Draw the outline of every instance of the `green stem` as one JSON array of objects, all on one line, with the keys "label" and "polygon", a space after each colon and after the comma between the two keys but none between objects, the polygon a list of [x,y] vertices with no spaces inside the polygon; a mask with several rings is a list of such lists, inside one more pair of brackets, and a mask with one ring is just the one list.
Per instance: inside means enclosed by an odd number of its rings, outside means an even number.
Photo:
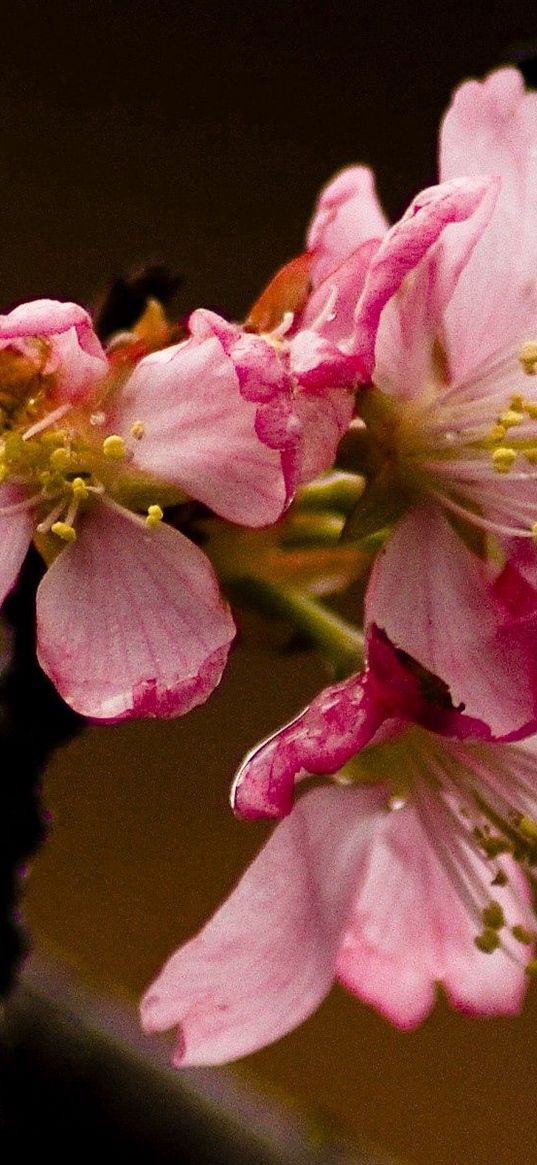
[{"label": "green stem", "polygon": [[302,634],[328,658],[334,667],[338,677],[343,677],[357,670],[364,664],[364,638],[362,633],[353,627],[338,615],[320,604],[317,600],[297,589],[277,585],[262,579],[248,576],[233,579],[230,584],[231,597],[236,600],[255,607],[268,616],[283,618]]},{"label": "green stem", "polygon": [[364,478],[353,473],[336,470],[302,487],[297,496],[295,506],[298,512],[305,511],[322,512],[328,510],[334,510],[346,514],[353,510],[365,488],[365,482]]}]

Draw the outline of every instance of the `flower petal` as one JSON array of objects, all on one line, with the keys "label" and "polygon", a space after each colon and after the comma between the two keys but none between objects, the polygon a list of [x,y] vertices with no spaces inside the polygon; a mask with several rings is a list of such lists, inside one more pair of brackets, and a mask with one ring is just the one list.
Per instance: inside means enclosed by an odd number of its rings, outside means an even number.
[{"label": "flower petal", "polygon": [[255,337],[250,337],[267,350],[265,363],[259,370],[260,388],[257,400],[253,400],[242,390],[234,361],[225,351],[219,337],[206,329],[207,334],[147,356],[136,367],[124,388],[115,415],[109,419],[112,427],[127,436],[136,420],[144,425],[144,436],[133,448],[133,466],[179,486],[228,520],[251,526],[271,524],[280,516],[288,498],[280,449],[269,447],[258,435],[259,416],[279,414],[282,389],[280,372],[274,379],[273,361],[275,354],[269,345]]},{"label": "flower petal", "polygon": [[462,174],[473,176],[488,174],[501,177],[501,190],[495,218],[504,220],[503,229],[519,239],[522,231],[531,250],[517,255],[518,262],[525,264],[528,273],[534,268],[537,251],[535,224],[537,217],[537,171],[535,165],[535,148],[537,144],[537,94],[525,91],[523,78],[517,68],[502,68],[492,73],[482,82],[472,80],[459,87],[456,91],[441,128],[439,147],[441,180],[445,181]]},{"label": "flower petal", "polygon": [[70,302],[42,299],[22,304],[6,315],[0,317],[0,349],[15,346],[24,350],[25,341],[41,338],[49,339],[50,353],[44,372],[56,375],[55,392],[60,399],[74,402],[84,398],[97,382],[105,376],[108,370],[108,362],[100,342],[93,329],[91,318],[81,306]]},{"label": "flower petal", "polygon": [[384,631],[395,646],[402,649],[448,685],[453,703],[462,703],[468,715],[483,720],[495,736],[504,736],[534,722],[536,711],[535,665],[520,630],[506,618],[478,559],[465,546],[438,507],[414,507],[403,517],[375,562],[367,594],[366,615],[368,623],[374,623]]},{"label": "flower petal", "polygon": [[164,525],[150,531],[141,519],[108,502],[99,502],[80,519],[77,540],[56,558],[39,587],[37,596],[38,660],[66,702],[87,718],[112,722],[138,716],[174,717],[205,701],[220,680],[235,629],[227,606],[220,597],[212,567],[203,552],[178,532]]},{"label": "flower petal", "polygon": [[372,690],[365,672],[323,690],[296,719],[264,741],[248,754],[236,775],[232,791],[232,806],[238,815],[245,818],[280,817],[290,813],[293,803],[295,779],[301,775],[335,773],[358,751],[370,741],[386,717],[386,708],[376,689]]},{"label": "flower petal", "polygon": [[383,798],[382,790],[344,790],[332,788],[312,791],[299,802],[290,818],[281,823],[231,895],[197,937],[172,956],[142,1001],[142,1021],[146,1031],[159,1031],[179,1024],[179,1036],[174,1061],[176,1065],[218,1064],[243,1056],[279,1038],[302,1022],[322,1001],[332,983],[337,952],[346,923],[353,889],[373,836]]},{"label": "flower petal", "polygon": [[389,227],[376,195],[374,175],[366,166],[354,166],[345,169],[335,176],[321,191],[307,237],[307,246],[312,255],[311,274],[315,287],[328,276],[363,243],[372,239],[382,239]]},{"label": "flower petal", "polygon": [[[509,68],[495,71],[481,83],[471,81],[458,88],[443,124],[440,141],[440,165],[443,180],[462,173],[470,175],[495,174],[501,178],[501,191],[493,218],[462,278],[446,319],[447,338],[456,358],[454,372],[458,379],[466,379],[478,368],[496,360],[499,352],[513,349],[513,372],[517,371],[517,354],[523,341],[534,337],[537,314],[537,170],[535,163],[537,144],[537,94],[524,92],[523,80],[517,69]],[[518,388],[510,376],[505,391],[517,392]]]},{"label": "flower petal", "polygon": [[[448,870],[460,862],[462,883],[466,888],[468,878],[475,887],[478,909],[494,898],[503,908],[508,920],[527,926],[531,923],[528,886],[513,862],[504,862],[509,868],[509,885],[490,889],[491,871],[472,846],[445,834],[445,820],[434,820],[434,797],[427,798],[428,821],[414,802],[385,816],[371,848],[367,872],[356,892],[351,920],[338,957],[337,977],[348,990],[375,1007],[398,1027],[408,1030],[420,1024],[434,1005],[437,981],[443,983],[453,1005],[466,1013],[480,1015],[517,1014],[527,985],[522,957],[517,960],[514,940],[507,938],[507,949],[500,947],[490,955],[479,950],[474,941],[482,926],[478,910],[475,918],[464,902]],[[432,841],[432,830],[442,829],[447,866]]]},{"label": "flower petal", "polygon": [[[465,333],[455,338],[445,327],[445,319],[462,274],[471,261],[473,253],[488,229],[498,197],[499,181],[491,180],[487,192],[468,219],[447,224],[440,235],[413,269],[412,279],[403,281],[386,305],[381,316],[376,339],[374,381],[377,386],[394,397],[412,399],[430,391],[432,385],[438,386],[438,409],[442,403],[442,392],[458,367],[461,345],[466,344]],[[486,395],[487,386],[481,386],[481,394]],[[491,423],[495,417],[493,405]]]},{"label": "flower petal", "polygon": [[416,267],[449,224],[465,221],[473,215],[492,187],[496,188],[497,183],[489,179],[471,179],[459,178],[424,191],[416,197],[402,219],[388,232],[371,262],[364,289],[356,309],[354,348],[361,356],[364,376],[373,374],[376,334],[382,310],[401,285],[406,275]]},{"label": "flower petal", "polygon": [[381,243],[378,239],[370,239],[363,243],[321,282],[308,298],[303,311],[296,316],[292,332],[295,334],[301,330],[314,331],[334,345],[338,345],[346,352],[350,351],[354,328],[354,317],[356,306],[363,289],[370,264]]},{"label": "flower petal", "polygon": [[[22,509],[17,512],[5,514],[0,514],[0,544],[2,548],[0,558],[0,605],[16,582],[19,572],[31,542],[33,527],[32,513],[30,509]],[[25,492],[18,487],[11,485],[1,485],[0,490],[0,508],[16,505],[25,501]]]},{"label": "flower petal", "polygon": [[333,466],[339,443],[349,426],[354,411],[354,393],[349,389],[343,387],[297,393],[294,404],[294,409],[303,426],[302,437],[297,457],[297,480],[300,485],[309,482]]}]

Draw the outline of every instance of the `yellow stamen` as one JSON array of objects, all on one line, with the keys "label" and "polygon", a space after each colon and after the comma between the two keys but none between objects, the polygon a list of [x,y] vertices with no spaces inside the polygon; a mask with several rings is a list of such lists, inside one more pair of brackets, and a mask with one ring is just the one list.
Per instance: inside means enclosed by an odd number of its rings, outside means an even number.
[{"label": "yellow stamen", "polygon": [[495,930],[501,929],[505,924],[505,918],[503,910],[501,906],[498,902],[493,900],[488,906],[483,909],[482,916],[485,927]]},{"label": "yellow stamen", "polygon": [[510,470],[516,458],[516,453],[514,449],[504,446],[502,446],[493,451],[492,456],[493,465],[495,470],[500,473],[508,473]]},{"label": "yellow stamen", "polygon": [[145,426],[141,420],[136,420],[131,427],[131,434],[136,440],[140,440],[143,436],[145,432]]},{"label": "yellow stamen", "polygon": [[523,816],[518,823],[518,830],[526,840],[534,843],[537,842],[537,822],[528,816]]},{"label": "yellow stamen", "polygon": [[524,400],[524,410],[530,419],[537,419],[537,403],[535,402]]},{"label": "yellow stamen", "polygon": [[57,521],[51,526],[51,532],[66,542],[74,542],[76,539],[76,531],[73,526],[65,522]]},{"label": "yellow stamen", "polygon": [[102,449],[105,456],[111,459],[118,460],[123,460],[126,455],[125,443],[123,438],[115,433],[105,438],[103,442]]},{"label": "yellow stamen", "polygon": [[68,450],[64,447],[61,446],[55,449],[54,449],[50,456],[50,464],[52,468],[60,472],[60,473],[66,470],[70,462],[70,455]]},{"label": "yellow stamen", "polygon": [[510,928],[514,938],[519,942],[528,946],[533,941],[536,936],[521,925],[517,924]]},{"label": "yellow stamen", "polygon": [[523,413],[510,408],[500,415],[498,419],[498,422],[507,429],[522,424],[525,418]]},{"label": "yellow stamen", "polygon": [[535,375],[537,368],[537,341],[527,341],[523,346],[520,353],[519,358],[525,372],[529,375]]},{"label": "yellow stamen", "polygon": [[72,481],[71,486],[75,499],[80,500],[87,498],[89,495],[89,491],[86,483],[81,477],[77,477]]},{"label": "yellow stamen", "polygon": [[490,927],[486,927],[481,933],[475,937],[474,942],[478,949],[484,953],[491,953],[495,951],[501,943],[496,929]]},{"label": "yellow stamen", "polygon": [[163,519],[163,511],[159,504],[153,504],[148,507],[148,511],[145,524],[151,528],[156,528]]},{"label": "yellow stamen", "polygon": [[501,441],[505,438],[506,430],[504,426],[499,423],[494,424],[489,435],[491,441]]},{"label": "yellow stamen", "polygon": [[533,540],[537,545],[537,522],[535,522],[531,527],[531,532]]},{"label": "yellow stamen", "polygon": [[531,977],[537,977],[537,959],[533,959],[528,962],[525,968],[526,973]]}]

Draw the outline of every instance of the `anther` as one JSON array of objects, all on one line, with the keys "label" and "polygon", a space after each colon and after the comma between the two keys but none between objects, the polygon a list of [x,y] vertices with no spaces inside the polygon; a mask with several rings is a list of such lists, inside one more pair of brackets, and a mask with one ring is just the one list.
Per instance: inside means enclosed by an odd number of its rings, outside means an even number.
[{"label": "anther", "polygon": [[111,434],[103,440],[102,449],[105,456],[114,460],[123,460],[126,455],[125,443],[123,438],[116,434]]},{"label": "anther", "polygon": [[89,494],[88,486],[82,477],[77,477],[71,482],[71,486],[73,493],[75,499],[80,500],[87,498]]},{"label": "anther", "polygon": [[151,528],[156,528],[163,519],[163,509],[157,504],[149,505],[145,524]]},{"label": "anther", "polygon": [[67,522],[57,521],[51,527],[51,532],[64,541],[69,543],[76,541],[76,531],[74,527]]},{"label": "anther", "polygon": [[498,423],[506,429],[522,424],[525,419],[524,413],[512,409],[508,409],[498,417]]},{"label": "anther", "polygon": [[535,935],[521,925],[517,924],[511,928],[511,932],[515,940],[525,945],[528,945],[534,941]]},{"label": "anther", "polygon": [[132,424],[130,432],[133,438],[140,440],[143,436],[145,432],[145,426],[141,420],[137,420]]},{"label": "anther", "polygon": [[519,358],[525,372],[529,375],[534,375],[537,370],[537,341],[526,341],[523,346],[520,353]]},{"label": "anther", "polygon": [[485,833],[481,830],[475,830],[474,834],[479,845],[487,855],[487,857],[494,858],[501,854],[509,851],[510,847],[509,843],[502,837]]},{"label": "anther", "polygon": [[525,968],[526,974],[531,977],[537,977],[537,959],[533,959],[528,962]]},{"label": "anther", "polygon": [[524,838],[526,840],[533,843],[537,842],[537,822],[528,816],[522,816],[518,823],[518,829]]},{"label": "anther", "polygon": [[482,917],[485,928],[496,930],[501,929],[505,924],[505,919],[504,912],[501,906],[498,902],[493,900],[488,906],[483,909],[482,913]]},{"label": "anther", "polygon": [[495,470],[500,473],[509,473],[516,458],[516,453],[514,449],[505,446],[501,446],[493,451],[492,456],[493,465]]},{"label": "anther", "polygon": [[497,949],[500,944],[500,939],[496,929],[490,927],[486,927],[480,934],[475,937],[474,941],[477,948],[484,953],[492,953]]},{"label": "anther", "polygon": [[55,449],[54,449],[50,456],[50,466],[61,473],[66,470],[70,462],[70,455],[68,450],[64,447],[61,446]]}]

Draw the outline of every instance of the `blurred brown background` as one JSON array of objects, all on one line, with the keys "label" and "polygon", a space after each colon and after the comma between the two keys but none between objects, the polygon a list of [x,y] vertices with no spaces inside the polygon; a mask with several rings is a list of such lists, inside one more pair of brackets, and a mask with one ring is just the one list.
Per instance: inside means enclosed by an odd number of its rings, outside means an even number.
[{"label": "blurred brown background", "polygon": [[[147,259],[164,259],[183,272],[182,308],[203,304],[240,315],[276,266],[298,251],[318,187],[341,165],[361,159],[375,166],[385,207],[395,215],[419,187],[433,180],[437,121],[451,90],[465,75],[485,73],[537,37],[536,4],[453,0],[442,8],[405,2],[373,7],[368,3],[272,3],[255,7],[181,2],[46,4],[23,2],[3,10],[0,71],[1,263],[4,306],[32,296],[55,295],[91,303],[107,278]],[[222,688],[208,705],[183,721],[89,730],[55,758],[45,784],[55,823],[46,850],[34,864],[26,907],[36,941],[73,961],[93,981],[136,997],[154,975],[164,957],[206,919],[256,850],[264,829],[235,823],[226,804],[230,777],[245,748],[298,709],[325,678],[313,656],[273,659],[259,651],[238,649]],[[402,1035],[338,990],[302,1029],[241,1066],[382,1147],[423,1165],[522,1165],[537,1160],[536,1063],[537,994],[535,990],[520,1021],[471,1022],[451,1013],[443,1003],[418,1033]]]}]

